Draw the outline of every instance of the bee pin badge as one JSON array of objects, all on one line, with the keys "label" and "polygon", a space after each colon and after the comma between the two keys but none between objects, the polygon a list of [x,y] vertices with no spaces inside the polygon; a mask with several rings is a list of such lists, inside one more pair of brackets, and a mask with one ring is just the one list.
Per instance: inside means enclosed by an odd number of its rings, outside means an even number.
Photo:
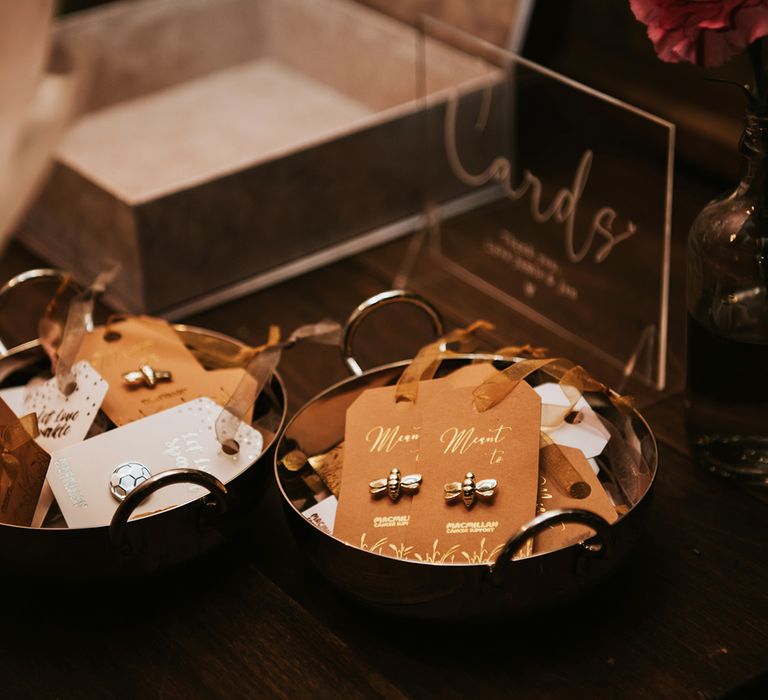
[{"label": "bee pin badge", "polygon": [[485,498],[489,498],[493,496],[497,487],[497,481],[494,479],[485,479],[476,483],[474,473],[468,471],[463,482],[451,482],[444,485],[444,497],[446,501],[452,501],[461,497],[466,507],[469,508],[473,505],[476,495]]},{"label": "bee pin badge", "polygon": [[418,489],[422,479],[421,474],[413,474],[402,477],[398,468],[393,468],[388,477],[371,481],[369,484],[369,489],[372,496],[377,496],[386,492],[392,502],[396,502],[400,495],[402,489],[409,491],[414,491]]}]

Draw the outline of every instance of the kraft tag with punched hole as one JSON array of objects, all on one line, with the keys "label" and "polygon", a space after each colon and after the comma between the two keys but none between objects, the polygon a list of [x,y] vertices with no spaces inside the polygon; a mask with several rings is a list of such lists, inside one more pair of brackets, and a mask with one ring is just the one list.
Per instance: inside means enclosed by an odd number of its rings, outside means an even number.
[{"label": "kraft tag with punched hole", "polygon": [[50,457],[34,440],[34,434],[30,433],[23,421],[8,406],[4,401],[0,400],[0,523],[26,526],[30,525],[43,485]]},{"label": "kraft tag with punched hole", "polygon": [[[585,458],[581,449],[565,446],[549,445],[542,448],[540,452],[538,497],[537,502],[537,514],[557,509],[568,509],[572,508],[585,510],[601,515],[609,524],[614,522],[619,518],[617,512],[589,463]],[[590,528],[576,524],[553,525],[534,539],[534,553],[556,550],[588,538],[593,534]],[[590,486],[590,493],[586,498],[580,499],[574,498],[562,490],[555,479],[551,475],[558,467],[558,463],[565,461],[577,471],[582,480]]]},{"label": "kraft tag with punched hole", "polygon": [[413,558],[431,562],[473,564],[485,563],[495,560],[508,538],[534,517],[536,505],[541,401],[535,391],[525,382],[521,382],[502,401],[486,411],[480,412],[474,406],[472,387],[447,389],[431,397],[423,406],[419,465],[424,479],[424,487],[419,499],[414,501],[412,517],[420,526],[410,530],[408,544]]},{"label": "kraft tag with punched hole", "polygon": [[[87,360],[110,385],[101,409],[119,426],[200,397],[208,397],[223,405],[227,400],[243,375],[243,369],[230,368],[207,371],[202,367],[170,325],[161,319],[139,316],[112,324],[108,334],[102,326],[84,336],[77,358]],[[148,378],[138,376],[143,367],[149,367],[156,378],[154,387]],[[123,376],[129,373],[136,374],[134,384],[129,384]],[[171,373],[164,380],[161,373]]]},{"label": "kraft tag with punched hole", "polygon": [[[496,370],[488,363],[465,366],[445,378],[419,382],[416,402],[395,400],[395,387],[385,387],[364,391],[347,410],[341,487],[334,526],[334,536],[346,542],[373,552],[399,558],[407,557],[410,551],[407,542],[408,532],[419,525],[411,521],[412,506],[421,496],[422,483],[412,489],[408,478],[419,474],[420,466],[419,449],[422,405],[432,395],[447,387],[458,386],[475,386]],[[371,493],[371,482],[378,482],[378,493]],[[400,475],[392,475],[392,469],[397,469]],[[396,490],[396,499],[389,497]]]},{"label": "kraft tag with punched hole", "polygon": [[[60,449],[53,453],[48,473],[48,480],[68,527],[92,527],[108,525],[119,502],[112,489],[114,476],[122,477],[124,471],[129,482],[132,476],[151,476],[172,468],[189,468],[209,472],[226,484],[255,462],[263,448],[262,436],[257,430],[242,423],[236,436],[242,449],[235,455],[226,455],[216,439],[213,427],[222,407],[208,398],[200,398],[112,430],[83,442]],[[158,490],[138,507],[137,516],[153,513],[193,500],[206,493],[205,489],[197,485],[175,484]],[[131,483],[121,483],[120,488],[131,488]],[[131,465],[119,472],[122,465]]]}]

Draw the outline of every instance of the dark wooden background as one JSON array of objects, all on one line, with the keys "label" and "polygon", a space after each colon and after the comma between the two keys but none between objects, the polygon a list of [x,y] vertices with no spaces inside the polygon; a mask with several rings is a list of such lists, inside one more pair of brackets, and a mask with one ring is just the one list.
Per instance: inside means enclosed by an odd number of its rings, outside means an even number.
[{"label": "dark wooden background", "polygon": [[[685,440],[680,392],[653,400],[643,409],[660,441],[660,465],[648,532],[631,561],[600,588],[565,607],[478,627],[406,622],[371,613],[350,601],[324,581],[296,549],[284,524],[279,498],[271,486],[259,506],[256,522],[220,553],[175,572],[147,579],[70,587],[51,580],[32,581],[21,589],[2,583],[0,678],[2,697],[230,698],[241,697],[387,697],[676,698],[749,697],[763,688],[768,664],[768,557],[766,504],[760,496],[716,479],[693,464]],[[286,329],[326,316],[343,319],[361,299],[390,287],[393,270],[387,263],[402,258],[404,240],[297,278],[188,320],[257,345],[272,322]],[[358,354],[368,364],[406,357],[430,335],[426,323],[413,309],[384,309],[360,335]],[[291,410],[346,373],[334,348],[305,347],[287,354],[280,370],[287,384]],[[707,183],[678,178],[674,252],[675,304],[681,304],[682,246],[688,222],[711,193]],[[462,324],[484,311],[470,306],[466,292],[457,282],[437,300],[450,325]],[[521,338],[538,341],[536,330],[510,314],[505,325],[483,339],[488,348]],[[41,263],[14,243],[0,261],[2,279]],[[12,310],[3,312],[0,325],[18,327],[26,320]]]}]

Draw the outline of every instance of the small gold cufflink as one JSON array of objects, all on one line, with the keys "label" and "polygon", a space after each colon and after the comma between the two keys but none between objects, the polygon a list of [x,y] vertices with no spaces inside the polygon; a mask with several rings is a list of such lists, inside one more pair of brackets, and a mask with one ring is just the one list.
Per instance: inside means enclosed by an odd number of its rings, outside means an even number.
[{"label": "small gold cufflink", "polygon": [[128,372],[122,375],[124,382],[132,387],[144,385],[149,388],[154,388],[158,382],[167,382],[172,381],[172,372],[164,370],[157,370],[146,364],[142,364],[138,370]]}]

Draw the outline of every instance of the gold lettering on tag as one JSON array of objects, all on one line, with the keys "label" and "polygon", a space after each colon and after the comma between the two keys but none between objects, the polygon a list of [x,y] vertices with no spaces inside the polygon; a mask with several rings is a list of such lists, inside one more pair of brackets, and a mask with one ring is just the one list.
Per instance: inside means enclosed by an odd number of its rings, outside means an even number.
[{"label": "gold lettering on tag", "polygon": [[[442,454],[464,454],[473,447],[501,443],[504,439],[502,432],[505,430],[511,430],[511,426],[500,425],[497,428],[488,430],[489,435],[477,435],[475,427],[464,428],[452,427],[443,432],[440,438],[440,443],[445,446]],[[494,450],[491,459],[491,463],[497,463],[500,459],[495,462],[493,460],[499,457],[499,452],[503,455],[503,451]]]},{"label": "gold lettering on tag", "polygon": [[419,436],[418,432],[410,433],[402,433],[399,424],[392,427],[386,427],[379,425],[369,430],[365,439],[367,443],[372,443],[369,452],[382,452],[391,453],[399,444],[406,443],[415,442],[419,440]]}]

